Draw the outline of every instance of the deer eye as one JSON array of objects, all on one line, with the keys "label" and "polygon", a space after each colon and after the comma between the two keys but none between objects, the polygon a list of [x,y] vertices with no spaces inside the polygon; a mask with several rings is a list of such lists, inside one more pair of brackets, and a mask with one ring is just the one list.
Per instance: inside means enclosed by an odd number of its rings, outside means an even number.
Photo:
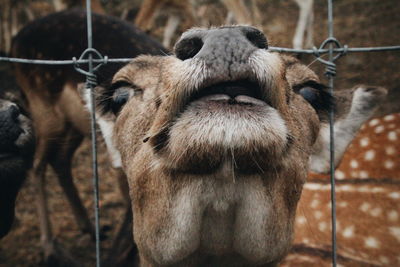
[{"label": "deer eye", "polygon": [[294,91],[300,95],[318,112],[328,112],[334,105],[334,99],[332,95],[327,91],[327,86],[317,83],[313,81],[310,81],[294,87]]},{"label": "deer eye", "polygon": [[143,94],[143,90],[135,85],[125,82],[118,82],[114,84],[113,83],[112,88],[114,88],[113,93],[111,97],[110,106],[111,111],[115,114],[119,113],[123,106],[133,97],[141,96]]},{"label": "deer eye", "polygon": [[298,92],[303,98],[311,104],[316,102],[317,100],[318,102],[318,93],[315,88],[309,87],[302,87]]}]

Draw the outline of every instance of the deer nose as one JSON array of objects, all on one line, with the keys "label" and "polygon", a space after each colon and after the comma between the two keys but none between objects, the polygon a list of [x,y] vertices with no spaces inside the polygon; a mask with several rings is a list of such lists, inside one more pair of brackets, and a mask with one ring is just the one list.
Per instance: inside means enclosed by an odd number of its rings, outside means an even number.
[{"label": "deer nose", "polygon": [[6,111],[8,114],[11,120],[12,119],[13,121],[17,121],[18,116],[21,114],[20,111],[20,109],[15,105],[11,105]]},{"label": "deer nose", "polygon": [[15,105],[9,105],[9,106],[2,110],[0,110],[0,120],[5,121],[9,120],[16,121],[17,121],[18,116],[20,115],[20,111],[18,107]]},{"label": "deer nose", "polygon": [[241,63],[247,60],[251,53],[258,49],[268,49],[268,44],[266,36],[256,28],[247,26],[228,26],[222,28],[207,30],[192,30],[183,34],[181,38],[176,44],[174,50],[177,57],[182,60],[193,58],[199,58],[204,59],[205,63],[222,64],[226,65],[226,63],[232,64],[237,63]]},{"label": "deer nose", "polygon": [[1,147],[11,145],[19,136],[22,132],[22,130],[20,127],[18,120],[18,116],[20,115],[20,111],[18,107],[14,105],[11,105],[0,111],[0,143]]}]

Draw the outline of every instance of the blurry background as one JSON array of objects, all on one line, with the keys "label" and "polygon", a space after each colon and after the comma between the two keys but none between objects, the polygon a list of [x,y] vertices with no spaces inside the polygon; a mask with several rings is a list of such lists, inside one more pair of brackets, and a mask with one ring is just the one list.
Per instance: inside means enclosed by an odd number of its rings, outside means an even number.
[{"label": "blurry background", "polygon": [[[353,47],[400,45],[400,2],[396,0],[335,0],[334,5],[334,35],[341,43]],[[389,96],[378,112],[379,115],[400,111],[400,51],[392,52],[366,53],[352,53],[341,58],[336,62],[338,67],[335,83],[336,89],[347,89],[359,83],[383,86],[390,90]],[[0,241],[0,266],[42,266],[38,224],[34,200],[34,192],[30,185],[35,182],[28,179],[17,201],[16,221],[13,231],[5,238]],[[28,22],[56,11],[74,7],[84,7],[84,0],[0,0],[0,53],[2,57],[8,54],[12,37]],[[94,266],[94,245],[88,236],[80,234],[65,198],[54,176],[49,170],[48,179],[48,193],[55,237],[81,262],[88,266]],[[291,47],[298,16],[298,7],[293,0],[257,0],[256,5],[260,18],[260,23],[272,46]],[[116,182],[113,177],[103,143],[99,157],[100,168],[101,224],[104,229],[109,229],[109,236],[112,236],[115,226],[122,215],[124,204]],[[90,144],[86,141],[78,151],[73,170],[76,184],[88,210],[93,214],[92,186],[90,164]],[[199,23],[199,19],[183,13],[185,9],[173,9],[182,2],[178,0],[170,0],[154,20],[154,25],[144,30],[162,42],[164,27],[168,18],[168,12],[181,12],[182,21],[172,39],[172,45],[184,30]],[[95,11],[122,18],[133,23],[142,1],[138,0],[92,0],[92,6]],[[314,7],[314,45],[318,47],[327,37],[327,1],[315,0]],[[212,5],[212,7],[204,10],[194,6],[194,11],[204,11],[201,18],[211,25],[224,25],[228,12],[224,5],[217,1],[203,0],[198,2],[203,5]],[[0,62],[0,84],[12,81],[12,69],[8,63]],[[302,56],[302,60],[322,76],[325,69],[313,56]],[[111,242],[109,238],[101,243],[103,251],[107,251]],[[167,9],[171,4],[171,10]]]}]

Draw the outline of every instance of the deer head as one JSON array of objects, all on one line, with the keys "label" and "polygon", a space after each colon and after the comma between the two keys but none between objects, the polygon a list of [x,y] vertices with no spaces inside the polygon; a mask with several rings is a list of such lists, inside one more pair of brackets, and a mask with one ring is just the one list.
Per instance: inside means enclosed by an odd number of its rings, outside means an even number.
[{"label": "deer head", "polygon": [[[140,56],[117,72],[110,88],[97,88],[97,109],[113,129],[113,143],[121,157],[123,167],[128,177],[134,213],[134,237],[139,249],[141,264],[154,266],[176,264],[191,266],[206,264],[245,266],[263,264],[269,266],[276,265],[287,253],[291,246],[296,207],[309,169],[309,158],[327,148],[325,139],[320,137],[320,128],[326,124],[327,112],[332,104],[332,98],[314,72],[293,58],[268,51],[267,38],[254,27],[230,26],[207,30],[195,29],[185,32],[175,46],[175,56]],[[336,119],[341,120],[352,111],[358,90],[349,90],[337,99],[336,109],[341,110]],[[352,139],[354,135],[344,135],[347,143]]]},{"label": "deer head", "polygon": [[32,161],[34,144],[34,139],[31,122],[23,108],[21,96],[16,90],[11,90],[8,88],[2,88],[0,91],[0,238],[4,236],[10,230],[14,217],[14,211],[15,201],[19,190],[25,178],[27,169],[29,168]]}]

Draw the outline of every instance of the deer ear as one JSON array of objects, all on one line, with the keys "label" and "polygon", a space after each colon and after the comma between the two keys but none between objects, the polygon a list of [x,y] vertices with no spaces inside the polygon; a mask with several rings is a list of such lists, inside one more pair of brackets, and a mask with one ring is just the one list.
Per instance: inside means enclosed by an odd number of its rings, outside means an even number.
[{"label": "deer ear", "polygon": [[[334,160],[335,168],[340,162],[344,153],[362,125],[366,121],[373,115],[377,107],[387,95],[386,88],[361,85],[359,85],[349,90],[345,90],[334,92],[335,102],[334,139],[335,143],[334,152],[335,156]],[[321,122],[319,134],[316,142],[313,147],[313,151],[310,160],[310,171],[317,173],[328,173],[330,169],[330,129],[329,122]]]},{"label": "deer ear", "polygon": [[[98,86],[94,88],[96,98],[95,96],[96,114],[96,121],[100,128],[101,132],[106,144],[107,150],[111,160],[112,165],[114,168],[118,168],[122,167],[120,154],[115,145],[113,139],[113,135],[115,123],[115,119],[116,119],[115,115],[110,112],[103,112],[98,104],[100,100],[99,96],[105,91],[105,87]],[[85,88],[85,84],[81,83],[82,84],[78,84],[78,91],[85,105],[89,112],[93,112],[90,103],[90,89]]]}]

